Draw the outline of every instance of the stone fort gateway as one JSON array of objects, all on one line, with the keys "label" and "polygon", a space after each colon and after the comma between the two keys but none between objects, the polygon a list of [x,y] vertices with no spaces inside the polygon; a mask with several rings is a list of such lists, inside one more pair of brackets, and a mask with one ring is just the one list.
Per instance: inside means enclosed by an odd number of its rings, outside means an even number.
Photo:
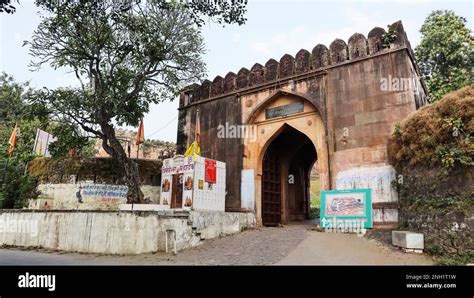
[{"label": "stone fort gateway", "polygon": [[[236,73],[230,72],[223,77],[217,76],[212,82],[207,80],[200,85],[194,84],[183,89],[180,95],[177,150],[181,155],[194,140],[197,114],[199,109],[201,149],[202,156],[222,161],[227,164],[225,210],[236,212],[253,210],[256,214],[257,225],[271,226],[308,218],[310,207],[309,176],[313,166],[317,160],[321,190],[364,188],[372,188],[373,224],[392,224],[398,221],[398,196],[391,182],[396,179],[394,169],[389,165],[387,155],[387,142],[397,123],[426,103],[426,90],[401,21],[389,25],[389,36],[383,28],[375,27],[366,35],[355,33],[347,41],[336,39],[327,47],[318,43],[311,51],[302,49],[294,57],[286,53],[279,61],[270,58],[264,65],[256,63],[250,69],[242,68]],[[245,136],[238,132],[242,126],[245,130]]]}]

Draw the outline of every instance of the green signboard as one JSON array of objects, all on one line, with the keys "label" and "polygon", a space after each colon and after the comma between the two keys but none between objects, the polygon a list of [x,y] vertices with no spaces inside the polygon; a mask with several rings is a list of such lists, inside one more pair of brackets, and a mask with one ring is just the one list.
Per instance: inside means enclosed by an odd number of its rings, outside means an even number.
[{"label": "green signboard", "polygon": [[343,229],[347,231],[357,230],[357,227],[362,228],[373,228],[372,215],[371,189],[351,189],[349,190],[337,190],[321,191],[320,227],[327,229]]}]

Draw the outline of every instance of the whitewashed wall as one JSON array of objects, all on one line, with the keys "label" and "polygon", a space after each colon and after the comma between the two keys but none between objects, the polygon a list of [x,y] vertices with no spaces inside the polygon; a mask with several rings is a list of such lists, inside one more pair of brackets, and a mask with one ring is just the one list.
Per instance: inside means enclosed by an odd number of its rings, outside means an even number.
[{"label": "whitewashed wall", "polygon": [[[129,187],[122,185],[95,184],[87,181],[86,182],[66,184],[42,184],[38,185],[38,189],[41,193],[40,197],[53,199],[53,209],[82,209],[111,210],[118,209],[118,205],[126,203],[126,195]],[[149,198],[153,204],[159,202],[160,190],[160,186],[143,185],[141,188],[145,199]],[[78,199],[76,194],[80,189],[83,203],[79,203]]]},{"label": "whitewashed wall", "polygon": [[[372,203],[394,203],[398,202],[398,195],[396,190],[392,183],[396,178],[396,173],[394,168],[389,165],[384,166],[374,167],[361,167],[339,172],[336,177],[336,189],[341,190],[361,188],[368,188],[372,189]],[[398,221],[398,210],[393,208],[390,209],[385,208],[381,209],[373,209],[373,221],[381,223],[386,222],[394,222]]]},{"label": "whitewashed wall", "polygon": [[0,210],[0,245],[37,248],[38,247],[62,251],[92,253],[117,254],[134,254],[165,251],[165,244],[166,230],[176,230],[176,242],[178,250],[198,245],[202,240],[237,233],[243,230],[255,227],[255,217],[253,213],[203,212],[195,212],[176,214],[172,212],[167,214],[159,214],[155,212],[141,212],[137,213],[124,211],[120,212],[108,211],[42,211]]}]

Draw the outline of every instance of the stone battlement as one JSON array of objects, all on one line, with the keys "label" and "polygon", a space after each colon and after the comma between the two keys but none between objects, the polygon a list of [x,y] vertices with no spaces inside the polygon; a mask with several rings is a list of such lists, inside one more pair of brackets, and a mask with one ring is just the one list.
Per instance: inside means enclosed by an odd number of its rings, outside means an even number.
[{"label": "stone battlement", "polygon": [[274,59],[268,60],[264,66],[256,62],[249,71],[245,66],[239,70],[237,74],[230,72],[224,77],[216,76],[212,82],[208,80],[203,81],[201,85],[197,84],[193,84],[183,89],[180,96],[180,108],[199,101],[220,96],[224,94],[230,94],[240,90],[260,85],[269,82],[287,79],[303,74],[319,71],[331,66],[377,54],[397,48],[407,47],[411,54],[413,54],[401,21],[398,21],[389,26],[389,31],[393,31],[395,35],[394,40],[388,43],[383,40],[387,33],[383,28],[377,27],[373,28],[368,34],[368,38],[359,33],[355,33],[349,38],[348,43],[341,39],[337,38],[330,44],[329,49],[324,45],[320,44],[316,45],[311,52],[302,48],[294,57],[289,54],[283,55],[279,62]]}]

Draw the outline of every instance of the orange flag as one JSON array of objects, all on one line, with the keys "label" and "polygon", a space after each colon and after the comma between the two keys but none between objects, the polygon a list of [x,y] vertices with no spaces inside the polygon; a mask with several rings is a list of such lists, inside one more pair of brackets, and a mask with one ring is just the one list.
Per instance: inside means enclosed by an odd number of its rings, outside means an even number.
[{"label": "orange flag", "polygon": [[13,129],[9,142],[10,147],[9,150],[9,155],[7,156],[12,157],[13,155],[13,154],[17,140],[17,126],[15,125],[14,131]]},{"label": "orange flag", "polygon": [[138,145],[144,143],[145,139],[144,132],[144,125],[143,118],[142,118],[140,123],[136,139],[135,140],[135,144]]}]

